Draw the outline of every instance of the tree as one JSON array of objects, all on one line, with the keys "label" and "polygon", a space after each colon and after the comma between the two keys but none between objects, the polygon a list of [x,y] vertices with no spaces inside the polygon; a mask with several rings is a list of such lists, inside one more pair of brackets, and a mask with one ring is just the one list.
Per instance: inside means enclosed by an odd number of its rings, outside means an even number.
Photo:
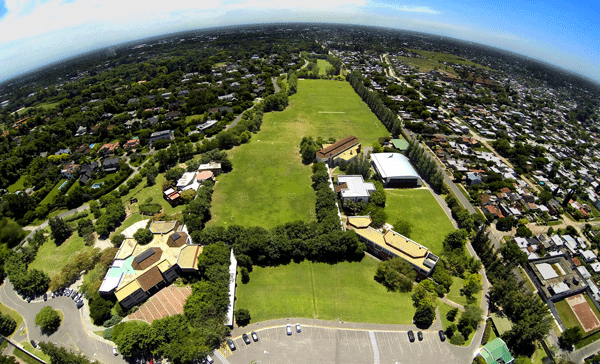
[{"label": "tree", "polygon": [[125,238],[124,235],[120,234],[113,234],[110,239],[110,240],[113,245],[113,246],[118,247],[121,245]]},{"label": "tree", "polygon": [[415,325],[419,326],[428,327],[432,324],[435,319],[435,308],[428,304],[424,304],[417,307],[415,314],[413,318]]},{"label": "tree", "polygon": [[398,219],[400,220],[397,220],[394,226],[394,230],[404,236],[410,238],[413,226],[413,224],[408,221],[403,219]]},{"label": "tree", "polygon": [[46,307],[42,308],[35,318],[35,322],[36,326],[40,326],[42,332],[51,333],[55,332],[61,324],[61,319],[57,311],[53,309],[49,306],[44,306]]},{"label": "tree", "polygon": [[456,318],[457,315],[459,311],[458,308],[452,308],[451,311],[450,309],[446,315],[446,317],[448,320],[453,322]]},{"label": "tree", "polygon": [[38,344],[44,353],[50,357],[50,363],[57,364],[59,363],[64,364],[93,364],[81,353],[74,353],[73,351],[57,346],[52,343],[42,342]]},{"label": "tree", "polygon": [[496,223],[496,228],[501,231],[508,231],[512,229],[515,225],[517,221],[516,220],[516,219],[510,216],[498,219]]},{"label": "tree", "polygon": [[460,346],[464,344],[465,342],[465,338],[462,333],[458,332],[459,333],[454,333],[450,339],[450,343],[454,345]]},{"label": "tree", "polygon": [[571,347],[583,337],[583,332],[581,328],[582,327],[577,326],[573,327],[572,327],[565,330],[560,337],[560,343],[566,347]]},{"label": "tree", "polygon": [[90,316],[95,325],[102,325],[106,320],[110,319],[112,315],[111,310],[115,303],[100,297],[96,291],[92,297],[89,302]]},{"label": "tree", "polygon": [[522,225],[517,228],[516,235],[518,237],[529,238],[533,236],[533,234],[531,230],[526,226],[525,226]]},{"label": "tree", "polygon": [[482,290],[482,276],[478,273],[465,273],[464,284],[463,288],[460,290],[461,294],[465,296],[468,301],[474,300],[474,295]]},{"label": "tree", "polygon": [[242,283],[245,284],[246,284],[249,282],[250,278],[249,272],[247,268],[245,267],[241,267],[240,271]]},{"label": "tree", "polygon": [[0,364],[18,364],[18,362],[16,361],[14,356],[9,356],[1,355],[0,353]]},{"label": "tree", "polygon": [[153,238],[153,234],[152,233],[149,229],[143,228],[142,229],[138,229],[133,235],[134,238],[138,244],[143,245],[147,244],[151,242]]},{"label": "tree", "polygon": [[49,219],[49,223],[51,230],[52,235],[56,243],[60,244],[70,236],[72,232],[71,230],[63,219],[59,217],[56,217]]},{"label": "tree", "polygon": [[465,245],[468,234],[466,230],[460,229],[447,234],[443,242],[444,248],[447,250],[463,249]]},{"label": "tree", "polygon": [[409,292],[412,290],[412,285],[416,277],[416,273],[410,264],[403,259],[398,257],[396,257],[389,260],[379,263],[374,279],[385,286],[388,290],[392,291]]},{"label": "tree", "polygon": [[245,326],[249,324],[251,319],[251,316],[249,310],[242,308],[238,309],[237,308],[234,312],[236,322],[238,326]]},{"label": "tree", "polygon": [[7,336],[11,335],[15,330],[16,328],[16,322],[12,317],[8,315],[0,314],[0,334]]}]

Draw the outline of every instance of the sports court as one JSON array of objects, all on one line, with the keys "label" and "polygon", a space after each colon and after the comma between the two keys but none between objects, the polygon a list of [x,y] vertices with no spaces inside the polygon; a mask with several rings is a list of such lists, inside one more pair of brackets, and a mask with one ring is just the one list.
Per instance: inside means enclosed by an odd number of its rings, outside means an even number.
[{"label": "sports court", "polygon": [[163,289],[149,299],[136,311],[128,316],[129,319],[133,319],[142,320],[151,323],[156,320],[169,316],[183,313],[183,307],[188,296],[192,293],[192,289],[189,287],[176,287],[172,285]]},{"label": "sports court", "polygon": [[589,304],[586,300],[584,294],[580,294],[566,298],[566,300],[577,318],[583,329],[586,333],[596,329],[600,327],[600,321],[593,311]]}]

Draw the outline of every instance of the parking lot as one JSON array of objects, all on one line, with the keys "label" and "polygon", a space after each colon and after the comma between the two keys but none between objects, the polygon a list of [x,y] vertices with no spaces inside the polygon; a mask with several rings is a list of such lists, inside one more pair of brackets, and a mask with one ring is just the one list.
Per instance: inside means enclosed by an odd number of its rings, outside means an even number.
[{"label": "parking lot", "polygon": [[459,348],[440,341],[437,331],[423,331],[423,340],[410,342],[407,335],[407,331],[395,331],[348,329],[307,325],[302,325],[302,333],[297,333],[292,322],[292,335],[287,336],[285,325],[272,327],[256,330],[260,341],[246,345],[240,336],[233,338],[237,349],[233,352],[228,349],[222,350],[227,362],[234,364],[246,364],[253,360],[257,363],[325,363],[337,364],[354,363],[394,364],[415,363],[471,363],[473,355],[463,348]]}]

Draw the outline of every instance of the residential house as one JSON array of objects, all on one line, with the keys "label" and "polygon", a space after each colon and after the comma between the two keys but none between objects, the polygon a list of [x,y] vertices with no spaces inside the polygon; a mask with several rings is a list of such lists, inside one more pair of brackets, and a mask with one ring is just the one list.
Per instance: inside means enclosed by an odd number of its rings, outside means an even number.
[{"label": "residential house", "polygon": [[79,174],[79,178],[80,184],[85,185],[91,178],[93,174],[96,170],[98,167],[98,163],[96,162],[91,162],[93,163],[83,165],[81,166]]},{"label": "residential house", "polygon": [[80,166],[79,164],[69,164],[65,165],[61,171],[61,175],[65,178],[71,179],[75,173],[79,170]]},{"label": "residential house", "polygon": [[106,159],[102,162],[102,166],[103,170],[107,173],[113,173],[119,170],[119,159],[117,158],[114,158],[110,159]]},{"label": "residential house", "polygon": [[99,154],[110,155],[110,154],[114,154],[116,150],[120,145],[119,141],[114,143],[107,143],[102,146],[98,151]]},{"label": "residential house", "polygon": [[134,137],[133,139],[127,141],[124,145],[124,149],[130,149],[138,147],[140,144],[139,138],[138,137]]},{"label": "residential house", "polygon": [[149,144],[151,145],[158,140],[172,140],[173,138],[173,134],[171,130],[162,130],[164,131],[160,131],[152,133],[149,140]]},{"label": "residential house", "polygon": [[213,173],[215,175],[213,176],[218,176],[221,172],[221,163],[212,161],[210,163],[204,164],[199,165],[198,169],[196,170],[199,172],[205,171],[209,171]]}]

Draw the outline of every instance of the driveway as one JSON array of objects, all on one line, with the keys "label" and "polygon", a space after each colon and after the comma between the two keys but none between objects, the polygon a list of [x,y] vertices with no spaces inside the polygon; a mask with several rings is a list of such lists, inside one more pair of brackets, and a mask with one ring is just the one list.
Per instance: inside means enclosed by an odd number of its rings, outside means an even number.
[{"label": "driveway", "polygon": [[[103,363],[126,364],[121,355],[115,357],[112,352],[112,344],[98,336],[85,330],[83,321],[90,318],[83,317],[83,310],[77,310],[74,300],[61,296],[53,299],[49,298],[46,302],[40,299],[28,303],[16,294],[11,283],[6,279],[4,284],[0,288],[0,301],[7,306],[17,311],[23,317],[27,335],[27,341],[32,340],[39,342],[52,342],[62,347],[82,353],[91,360],[97,360]],[[59,329],[51,335],[42,334],[40,328],[35,325],[35,316],[44,306],[49,306],[55,309],[62,311],[64,319]]]}]

